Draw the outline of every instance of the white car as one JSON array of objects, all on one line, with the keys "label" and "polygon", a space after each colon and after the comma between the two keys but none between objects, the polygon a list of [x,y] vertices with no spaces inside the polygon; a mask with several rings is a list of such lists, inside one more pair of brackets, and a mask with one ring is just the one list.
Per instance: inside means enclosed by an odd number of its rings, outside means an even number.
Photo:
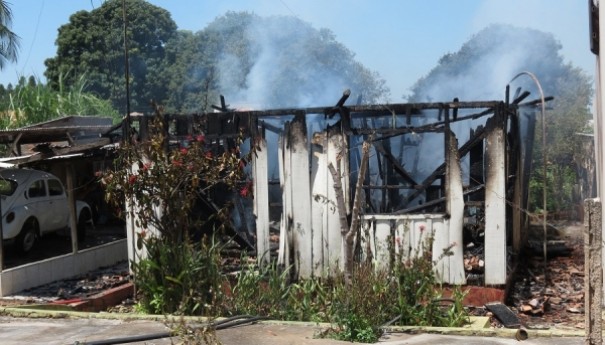
[{"label": "white car", "polygon": [[[46,234],[69,228],[70,220],[70,211],[67,195],[62,183],[56,176],[43,171],[28,169],[5,169],[0,171],[0,187],[3,241],[14,244],[21,253],[28,253],[34,246],[38,238]],[[78,238],[83,239],[87,224],[92,222],[92,213],[89,205],[82,201],[76,201],[78,232]]]}]

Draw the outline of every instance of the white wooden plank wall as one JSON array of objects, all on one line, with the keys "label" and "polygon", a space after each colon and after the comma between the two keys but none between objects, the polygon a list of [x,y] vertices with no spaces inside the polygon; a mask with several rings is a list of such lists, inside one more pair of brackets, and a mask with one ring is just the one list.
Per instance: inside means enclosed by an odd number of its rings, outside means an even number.
[{"label": "white wooden plank wall", "polygon": [[[466,283],[466,277],[464,268],[463,237],[464,210],[465,204],[464,200],[460,160],[457,140],[453,132],[449,134],[450,142],[447,147],[448,153],[446,157],[448,164],[446,164],[446,208],[449,215],[448,238],[448,246],[452,255],[447,257],[447,279],[444,273],[444,282],[457,285],[462,285]],[[433,254],[439,251],[439,247],[434,247]],[[448,247],[443,247],[442,252]]]},{"label": "white wooden plank wall", "polygon": [[485,194],[485,285],[502,285],[506,283],[506,231],[505,170],[505,155],[504,132],[500,129],[496,129],[489,132],[486,139],[486,170],[487,170]]},{"label": "white wooden plank wall", "polygon": [[[280,235],[279,242],[278,265],[289,268],[290,264],[291,236],[290,232],[291,230],[290,221],[292,218],[292,211],[291,200],[292,196],[290,180],[290,175],[283,167],[287,165],[289,166],[290,158],[288,151],[285,147],[287,139],[283,135],[279,137],[278,144],[278,157],[280,186],[282,193],[282,212],[280,222]],[[289,126],[286,126],[285,131],[286,133]]]},{"label": "white wooden plank wall", "polygon": [[328,229],[327,222],[329,210],[335,208],[335,205],[330,205],[328,197],[328,182],[330,178],[327,165],[327,155],[324,153],[327,146],[327,141],[325,136],[318,133],[314,136],[312,150],[312,167],[311,171],[312,191],[312,197],[311,201],[312,213],[313,249],[313,261],[314,275],[319,277],[327,273],[324,267],[329,267],[327,254],[329,247],[327,239],[328,235]]},{"label": "white wooden plank wall", "polygon": [[311,198],[310,177],[309,170],[310,166],[309,159],[308,142],[306,134],[306,124],[304,115],[295,118],[290,125],[289,133],[287,135],[288,143],[286,156],[290,155],[289,165],[284,164],[284,172],[290,174],[291,202],[292,216],[291,229],[294,259],[295,265],[299,278],[308,278],[313,276],[313,236],[311,224]]},{"label": "white wooden plank wall", "polygon": [[258,138],[256,145],[258,149],[253,156],[253,164],[252,169],[254,188],[254,193],[253,208],[256,224],[257,254],[257,263],[261,267],[269,263],[270,257],[270,244],[269,240],[270,236],[269,231],[270,226],[269,221],[269,196],[268,173],[268,156],[267,143],[264,138]]},{"label": "white wooden plank wall", "polygon": [[[331,275],[339,271],[344,271],[344,252],[345,240],[341,233],[340,218],[340,213],[337,207],[333,207],[327,215],[326,228],[328,246],[326,268]],[[343,196],[346,211],[350,213],[350,200],[348,170],[349,163],[345,140],[342,135],[336,132],[330,132],[328,136],[328,146],[327,155],[328,163],[331,163],[340,174],[341,185],[343,190]],[[335,194],[333,178],[329,176],[327,189],[329,194],[331,204],[337,206],[336,194]]]}]

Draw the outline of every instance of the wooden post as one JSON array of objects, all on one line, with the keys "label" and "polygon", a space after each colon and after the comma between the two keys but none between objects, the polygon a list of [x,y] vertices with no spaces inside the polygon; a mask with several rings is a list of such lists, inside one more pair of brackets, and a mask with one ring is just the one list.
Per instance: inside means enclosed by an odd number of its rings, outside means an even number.
[{"label": "wooden post", "polygon": [[486,166],[485,199],[485,285],[505,285],[507,276],[506,239],[506,168],[505,159],[506,153],[503,114],[502,109],[497,109],[493,119],[488,120],[488,133],[486,138],[485,157]]},{"label": "wooden post", "polygon": [[359,170],[359,173],[356,186],[354,200],[352,209],[351,224],[348,232],[343,234],[344,250],[345,275],[349,281],[350,279],[353,267],[354,241],[357,230],[360,226],[360,219],[362,204],[362,196],[361,196],[364,178],[366,174],[368,166],[370,145],[374,137],[370,137],[368,141],[364,141],[362,148],[362,157]]},{"label": "wooden post", "polygon": [[458,152],[458,143],[455,134],[446,128],[447,135],[445,137],[448,141],[445,154],[446,168],[445,180],[446,192],[446,204],[447,214],[451,217],[446,221],[449,225],[447,236],[447,242],[443,248],[433,247],[433,260],[439,260],[439,256],[443,254],[443,249],[450,248],[451,255],[442,259],[446,261],[448,273],[442,276],[443,282],[457,285],[461,285],[466,283],[464,267],[463,229],[465,204],[464,200],[462,180],[460,164],[460,158]]},{"label": "wooden post", "polygon": [[256,144],[258,149],[253,156],[253,168],[252,168],[254,188],[254,212],[256,220],[256,238],[257,260],[258,265],[262,267],[270,263],[269,224],[269,216],[268,165],[267,142],[263,137],[257,139]]},{"label": "wooden post", "polygon": [[77,216],[76,212],[74,192],[73,175],[73,167],[71,164],[67,164],[66,169],[66,184],[67,182],[66,190],[67,188],[68,205],[70,212],[70,224],[72,247],[72,251],[74,254],[77,253],[78,249],[77,224]]},{"label": "wooden post", "polygon": [[603,293],[602,289],[603,283],[602,254],[602,222],[601,203],[599,199],[587,199],[585,202],[585,213],[584,222],[585,226],[584,237],[585,269],[585,294],[585,345],[602,345],[602,307]]}]

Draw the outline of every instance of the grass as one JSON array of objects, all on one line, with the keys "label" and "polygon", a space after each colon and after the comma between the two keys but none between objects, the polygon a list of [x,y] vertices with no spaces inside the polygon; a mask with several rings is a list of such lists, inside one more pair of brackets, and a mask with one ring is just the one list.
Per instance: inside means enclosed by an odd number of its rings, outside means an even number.
[{"label": "grass", "polygon": [[17,128],[70,115],[92,116],[91,115],[111,117],[118,122],[120,118],[118,112],[112,108],[110,101],[100,99],[94,95],[86,92],[86,82],[85,77],[80,77],[75,85],[69,86],[61,85],[55,90],[48,85],[31,79],[27,83],[23,77],[17,85],[11,90],[3,89],[0,93],[0,128]]}]

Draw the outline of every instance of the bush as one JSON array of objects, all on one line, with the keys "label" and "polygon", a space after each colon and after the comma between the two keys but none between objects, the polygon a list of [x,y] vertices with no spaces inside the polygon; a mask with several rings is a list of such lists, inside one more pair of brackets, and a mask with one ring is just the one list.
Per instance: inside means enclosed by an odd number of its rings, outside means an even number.
[{"label": "bush", "polygon": [[148,256],[137,262],[133,262],[132,267],[136,280],[139,307],[144,313],[159,314],[204,315],[214,315],[216,306],[220,305],[223,298],[223,276],[220,269],[220,247],[214,242],[206,238],[196,245],[188,242],[173,243],[154,236],[143,240]]}]

